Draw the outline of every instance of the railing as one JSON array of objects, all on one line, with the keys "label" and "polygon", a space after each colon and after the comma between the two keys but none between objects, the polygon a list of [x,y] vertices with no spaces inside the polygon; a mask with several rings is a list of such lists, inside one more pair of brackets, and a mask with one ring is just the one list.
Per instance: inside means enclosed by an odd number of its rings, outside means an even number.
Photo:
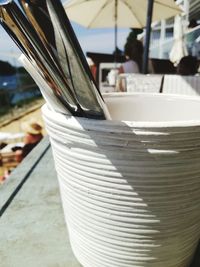
[{"label": "railing", "polygon": [[[199,36],[200,38],[200,25],[192,29],[185,33],[185,40],[186,44],[189,54],[192,54],[193,56],[197,56],[200,60],[200,52],[196,51],[199,49],[194,49],[197,44],[198,38]],[[167,38],[162,42],[163,58],[169,58],[169,53],[172,47],[174,41],[173,37],[168,37],[170,38]],[[152,40],[150,50],[150,54],[152,58],[159,58],[159,55],[160,43],[159,39],[155,39],[157,40]]]},{"label": "railing", "polygon": [[189,54],[191,54],[197,56],[199,58],[200,55],[198,54],[197,47],[196,48],[197,43],[200,43],[198,42],[197,41],[198,37],[200,37],[200,26],[198,26],[192,29],[186,34],[185,33],[185,37],[186,41]]}]

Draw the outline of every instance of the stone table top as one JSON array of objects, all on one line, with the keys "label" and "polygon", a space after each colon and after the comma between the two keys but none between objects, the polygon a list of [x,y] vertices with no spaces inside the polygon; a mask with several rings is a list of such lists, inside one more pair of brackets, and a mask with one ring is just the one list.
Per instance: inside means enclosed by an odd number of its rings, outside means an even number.
[{"label": "stone table top", "polygon": [[9,179],[0,188],[0,205],[1,209],[0,216],[0,238],[1,242],[0,249],[0,267],[79,267],[81,266],[75,258],[70,246],[68,234],[64,220],[63,210],[61,204],[56,174],[54,167],[51,150],[49,145],[49,141],[45,138],[39,146],[35,148],[33,152],[29,154],[25,160],[15,169]]}]

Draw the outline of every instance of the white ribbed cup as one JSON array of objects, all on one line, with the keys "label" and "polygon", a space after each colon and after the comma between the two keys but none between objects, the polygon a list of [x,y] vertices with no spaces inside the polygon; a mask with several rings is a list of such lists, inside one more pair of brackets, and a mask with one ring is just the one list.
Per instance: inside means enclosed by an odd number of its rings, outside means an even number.
[{"label": "white ribbed cup", "polygon": [[[81,264],[85,267],[187,267],[192,258],[200,236],[200,99],[180,96],[141,94],[121,94],[117,93],[105,97],[109,109],[114,118],[118,118],[122,121],[101,121],[65,116],[48,110],[46,104],[42,109],[46,127],[50,137],[56,168],[58,175],[63,206],[71,243],[74,253]],[[133,121],[125,122],[126,118]]]}]

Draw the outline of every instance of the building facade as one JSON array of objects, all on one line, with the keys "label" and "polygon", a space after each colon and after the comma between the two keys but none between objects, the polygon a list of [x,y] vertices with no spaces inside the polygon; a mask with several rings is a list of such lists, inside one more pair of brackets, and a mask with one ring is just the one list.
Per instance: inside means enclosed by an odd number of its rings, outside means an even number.
[{"label": "building facade", "polygon": [[[182,19],[183,25],[182,24],[184,35],[184,40],[186,44],[189,55],[190,54],[199,58],[200,59],[200,0],[176,0],[177,4],[183,9]],[[169,19],[160,21],[152,25],[151,43],[150,50],[150,57],[152,58],[169,59],[169,54],[172,48],[174,40],[174,17]],[[194,22],[196,22],[197,26],[194,26]],[[192,26],[190,28],[190,23]]]}]

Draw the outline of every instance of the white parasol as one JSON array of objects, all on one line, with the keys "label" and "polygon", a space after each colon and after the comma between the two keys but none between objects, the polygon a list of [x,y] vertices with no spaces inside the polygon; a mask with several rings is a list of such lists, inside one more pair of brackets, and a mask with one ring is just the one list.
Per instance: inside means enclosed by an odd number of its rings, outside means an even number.
[{"label": "white parasol", "polygon": [[183,57],[188,55],[188,53],[184,37],[184,30],[182,18],[182,17],[178,15],[175,17],[174,26],[174,43],[170,52],[169,57],[171,62],[175,64],[173,65],[177,65],[181,59]]},{"label": "white parasol", "polygon": [[65,3],[64,7],[69,18],[69,19],[82,25],[88,28],[104,28],[115,27],[115,50],[117,47],[117,31],[118,27],[125,27],[140,28],[147,27],[146,38],[146,44],[145,42],[146,50],[145,56],[148,60],[149,39],[150,35],[150,26],[152,21],[156,21],[174,16],[182,12],[179,7],[175,4],[174,0],[70,0]]}]

